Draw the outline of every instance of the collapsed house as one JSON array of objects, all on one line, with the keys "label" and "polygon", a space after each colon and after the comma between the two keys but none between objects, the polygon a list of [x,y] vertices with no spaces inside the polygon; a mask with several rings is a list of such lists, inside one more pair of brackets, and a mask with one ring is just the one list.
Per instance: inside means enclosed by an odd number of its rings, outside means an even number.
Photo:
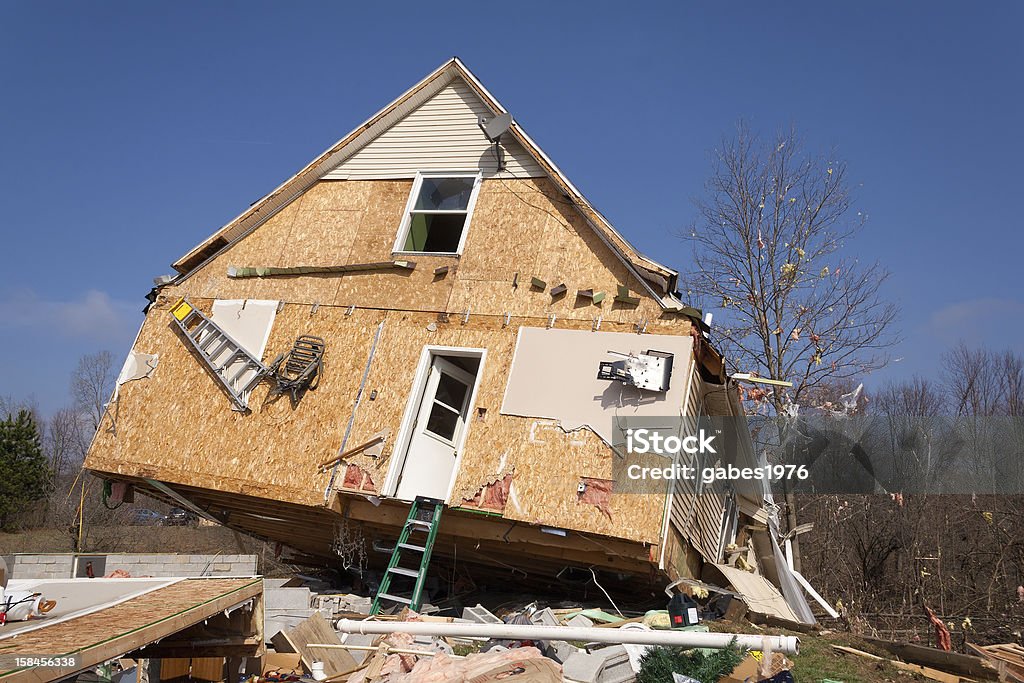
[{"label": "collapsed house", "polygon": [[[278,543],[285,558],[299,562],[357,567],[397,538],[417,497],[444,502],[444,514],[435,531],[434,557],[494,568],[511,577],[554,576],[573,566],[661,580],[735,572],[777,587],[810,618],[779,557],[763,492],[677,482],[662,494],[623,492],[612,476],[611,420],[624,415],[743,415],[740,403],[699,312],[676,298],[677,272],[639,254],[580,193],[458,59],[451,59],[175,263],[176,276],[159,280],[113,398],[88,454],[85,467],[110,482],[115,500],[140,490],[240,531]],[[640,357],[672,360],[659,385],[645,385],[634,366]],[[752,465],[757,460],[748,445],[740,449]]]}]

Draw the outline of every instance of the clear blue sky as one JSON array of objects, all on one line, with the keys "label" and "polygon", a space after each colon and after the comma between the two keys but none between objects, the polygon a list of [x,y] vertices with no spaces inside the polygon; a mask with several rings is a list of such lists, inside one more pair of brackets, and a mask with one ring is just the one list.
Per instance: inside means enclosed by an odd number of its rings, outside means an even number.
[{"label": "clear blue sky", "polygon": [[0,273],[0,396],[34,397],[46,413],[66,403],[68,376],[81,353],[110,348],[121,362],[136,331],[152,277],[169,272],[170,263],[453,54],[461,57],[580,188],[642,251],[685,271],[688,248],[672,236],[695,217],[691,202],[708,174],[707,152],[742,116],[764,131],[795,124],[815,150],[836,146],[861,187],[859,207],[871,217],[855,249],[863,259],[883,261],[894,273],[885,293],[901,305],[904,342],[893,354],[903,359],[875,377],[872,383],[934,370],[940,352],[961,338],[995,347],[1023,349],[1024,295],[1021,279],[1024,185],[1024,2],[563,3],[65,2],[0,0],[0,183],[4,256]]}]

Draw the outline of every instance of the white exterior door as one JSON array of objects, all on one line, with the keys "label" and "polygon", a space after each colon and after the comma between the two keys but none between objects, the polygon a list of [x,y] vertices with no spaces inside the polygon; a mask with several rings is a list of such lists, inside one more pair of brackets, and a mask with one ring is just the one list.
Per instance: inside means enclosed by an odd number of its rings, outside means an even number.
[{"label": "white exterior door", "polygon": [[458,446],[465,426],[467,409],[475,379],[473,375],[441,357],[434,357],[426,381],[422,399],[415,418],[395,497],[402,500],[412,501],[418,495],[442,500],[446,499],[458,453]]}]

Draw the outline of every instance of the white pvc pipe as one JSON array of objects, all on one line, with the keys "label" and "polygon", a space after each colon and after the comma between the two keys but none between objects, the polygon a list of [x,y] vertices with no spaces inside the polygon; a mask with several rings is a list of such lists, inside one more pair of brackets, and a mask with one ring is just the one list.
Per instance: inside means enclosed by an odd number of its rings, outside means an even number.
[{"label": "white pvc pipe", "polygon": [[460,637],[482,637],[515,640],[549,641],[554,640],[647,645],[677,646],[687,648],[725,649],[734,638],[736,645],[745,650],[763,650],[767,648],[790,655],[799,653],[799,638],[792,636],[761,636],[737,634],[584,627],[434,622],[388,622],[341,619],[336,624],[338,630],[344,633],[374,634],[406,633],[413,635]]}]

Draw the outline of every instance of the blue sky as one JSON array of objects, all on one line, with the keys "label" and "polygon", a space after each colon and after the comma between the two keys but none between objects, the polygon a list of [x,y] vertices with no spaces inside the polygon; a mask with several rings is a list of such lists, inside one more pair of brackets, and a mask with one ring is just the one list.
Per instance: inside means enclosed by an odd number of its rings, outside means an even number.
[{"label": "blue sky", "polygon": [[881,260],[893,273],[885,293],[902,307],[903,342],[892,354],[901,360],[870,379],[871,384],[934,371],[940,353],[959,340],[1024,351],[1024,294],[1019,275],[1024,230],[1018,205],[1024,196],[1024,40],[1024,2],[565,3],[72,2],[0,1],[0,189],[4,259],[0,275],[0,396],[33,397],[46,413],[65,405],[69,374],[82,354],[106,348],[122,359],[141,321],[141,308],[153,277],[170,271],[170,263],[453,54],[461,57],[584,193],[644,252],[685,271],[689,247],[672,236],[695,218],[692,203],[709,172],[707,151],[743,117],[764,132],[795,124],[813,151],[837,147],[859,187],[858,208],[870,215],[867,227],[852,249],[865,260]]}]

